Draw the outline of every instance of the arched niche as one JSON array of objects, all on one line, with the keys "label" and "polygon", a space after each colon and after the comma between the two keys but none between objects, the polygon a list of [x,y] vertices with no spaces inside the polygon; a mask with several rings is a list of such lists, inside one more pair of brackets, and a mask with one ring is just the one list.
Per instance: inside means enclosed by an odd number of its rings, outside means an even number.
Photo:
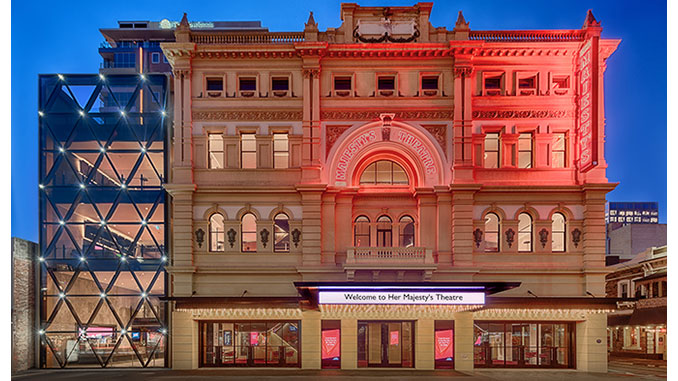
[{"label": "arched niche", "polygon": [[384,127],[380,120],[350,129],[330,151],[324,175],[329,185],[340,187],[345,186],[357,186],[362,170],[380,157],[397,162],[407,171],[410,178],[410,186],[427,187],[449,183],[451,172],[447,170],[442,151],[431,139],[427,134],[414,126],[401,122],[393,121],[390,126]]}]

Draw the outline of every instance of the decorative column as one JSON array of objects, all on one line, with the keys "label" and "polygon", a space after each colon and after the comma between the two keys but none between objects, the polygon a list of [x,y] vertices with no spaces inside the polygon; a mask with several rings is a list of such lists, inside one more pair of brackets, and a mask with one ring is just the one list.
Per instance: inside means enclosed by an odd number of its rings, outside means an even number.
[{"label": "decorative column", "polygon": [[419,243],[416,245],[433,250],[434,253],[437,253],[438,218],[437,217],[437,199],[432,189],[428,188],[416,188],[415,197],[418,201],[419,215]]},{"label": "decorative column", "polygon": [[323,233],[321,238],[322,242],[322,253],[321,262],[334,265],[335,263],[335,236],[336,232],[335,223],[335,197],[337,193],[336,191],[328,191],[323,194],[322,199],[322,215],[321,224]]},{"label": "decorative column", "polygon": [[454,118],[453,122],[454,138],[454,169],[453,174],[455,182],[473,182],[473,164],[472,159],[473,155],[472,126],[472,111],[471,92],[472,86],[471,82],[472,68],[470,61],[471,55],[461,55],[455,57],[455,64],[454,71],[455,75],[454,84]]},{"label": "decorative column", "polygon": [[165,187],[172,198],[172,213],[171,220],[172,236],[170,252],[172,252],[170,266],[166,266],[171,275],[173,287],[173,296],[191,296],[193,289],[192,280],[192,276],[195,271],[193,259],[193,243],[194,239],[193,218],[193,193],[195,190],[195,184],[167,184]]},{"label": "decorative column", "polygon": [[321,198],[325,187],[324,185],[299,185],[296,190],[301,194],[302,200],[302,237],[303,241],[302,248],[303,267],[311,266],[310,267],[321,265],[321,228],[322,202]]},{"label": "decorative column", "polygon": [[474,330],[473,323],[474,321],[472,312],[457,312],[454,316],[454,352],[455,356],[454,360],[455,370],[460,371],[466,371],[473,370],[474,356],[474,347],[473,349],[474,339],[473,334]]},{"label": "decorative column", "polygon": [[452,259],[454,267],[471,267],[473,264],[473,248],[474,244],[473,237],[473,216],[474,194],[480,189],[480,185],[451,185],[452,197],[452,217],[451,221],[452,227]]},{"label": "decorative column", "polygon": [[452,215],[452,196],[448,186],[434,186],[434,191],[437,197],[437,202],[438,216],[437,220],[438,232],[437,237],[438,259],[439,268],[441,265],[445,267],[452,265],[452,229],[451,225]]},{"label": "decorative column", "polygon": [[302,150],[302,183],[316,183],[320,182],[321,173],[320,150],[321,133],[320,126],[320,94],[319,77],[320,73],[319,62],[319,56],[306,58],[305,61],[309,60],[315,65],[312,67],[304,67],[303,72],[304,81],[303,84],[303,112],[302,127],[303,131]]},{"label": "decorative column", "polygon": [[584,252],[584,257],[583,262],[586,281],[586,290],[597,296],[605,296],[605,277],[606,271],[605,267],[606,237],[605,212],[606,194],[615,188],[615,184],[588,184],[583,187],[584,212],[583,231],[581,246]]}]

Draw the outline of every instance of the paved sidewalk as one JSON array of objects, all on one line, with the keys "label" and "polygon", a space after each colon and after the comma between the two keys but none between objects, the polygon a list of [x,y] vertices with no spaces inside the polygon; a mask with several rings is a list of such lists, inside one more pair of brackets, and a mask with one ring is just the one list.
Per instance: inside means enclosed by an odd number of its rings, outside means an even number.
[{"label": "paved sidewalk", "polygon": [[[32,370],[13,377],[17,381],[91,381],[152,381],[237,380],[267,381],[296,380],[306,381],[315,380],[332,381],[337,380],[364,381],[377,379],[390,381],[441,380],[451,380],[521,381],[532,380],[565,381],[595,381],[628,379],[661,380],[661,376],[640,373],[633,367],[629,371],[622,369],[611,369],[609,373],[587,373],[570,370],[545,370],[511,369],[479,370],[472,372],[458,372],[451,370],[425,371],[411,370],[329,370],[269,369],[206,369],[190,370],[144,369],[135,370],[123,369],[38,370]],[[667,372],[664,370],[664,380]],[[643,370],[647,367],[639,367]]]}]

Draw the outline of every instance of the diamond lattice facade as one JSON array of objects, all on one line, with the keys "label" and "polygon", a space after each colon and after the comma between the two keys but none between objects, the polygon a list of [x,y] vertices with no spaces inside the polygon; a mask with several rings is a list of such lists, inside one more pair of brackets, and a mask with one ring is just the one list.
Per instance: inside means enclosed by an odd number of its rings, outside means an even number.
[{"label": "diamond lattice facade", "polygon": [[166,366],[167,310],[160,298],[166,294],[165,264],[168,258],[166,250],[165,182],[168,91],[168,75],[125,75],[105,76],[96,75],[41,75],[39,79],[40,181],[40,352],[40,367],[129,367]]}]

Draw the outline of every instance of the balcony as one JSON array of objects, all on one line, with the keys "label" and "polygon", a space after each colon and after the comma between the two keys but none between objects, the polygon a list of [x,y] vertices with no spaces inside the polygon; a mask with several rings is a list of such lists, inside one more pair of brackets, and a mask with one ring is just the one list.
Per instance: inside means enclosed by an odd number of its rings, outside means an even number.
[{"label": "balcony", "polygon": [[376,272],[383,270],[397,270],[400,278],[405,271],[424,271],[424,279],[430,279],[432,272],[438,267],[434,260],[432,250],[422,247],[352,247],[347,250],[346,260],[344,267],[349,280],[353,279],[357,270],[366,270]]}]

